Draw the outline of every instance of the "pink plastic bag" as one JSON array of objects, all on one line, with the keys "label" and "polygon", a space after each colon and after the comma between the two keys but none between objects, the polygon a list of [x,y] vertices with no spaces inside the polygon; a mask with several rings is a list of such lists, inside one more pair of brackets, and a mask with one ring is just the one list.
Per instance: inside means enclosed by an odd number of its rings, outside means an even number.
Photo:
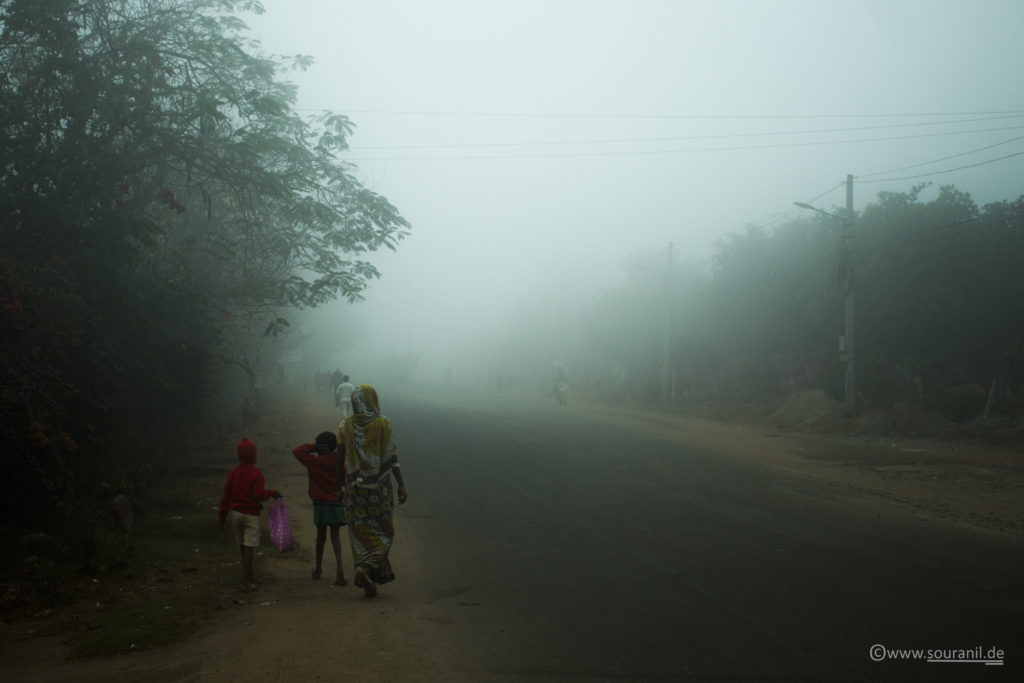
[{"label": "pink plastic bag", "polygon": [[279,552],[286,552],[294,550],[295,546],[293,536],[290,528],[289,513],[283,500],[279,498],[272,501],[269,505],[267,514],[270,534],[273,544]]}]

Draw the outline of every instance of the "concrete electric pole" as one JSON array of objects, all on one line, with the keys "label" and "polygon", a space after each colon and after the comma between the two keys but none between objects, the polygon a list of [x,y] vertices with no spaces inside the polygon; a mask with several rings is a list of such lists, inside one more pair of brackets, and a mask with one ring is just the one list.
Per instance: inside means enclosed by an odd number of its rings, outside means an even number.
[{"label": "concrete electric pole", "polygon": [[842,241],[842,276],[845,289],[845,371],[844,392],[847,416],[856,415],[855,329],[854,300],[854,286],[855,280],[853,264],[853,175],[846,175],[846,213],[844,219]]},{"label": "concrete electric pole", "polygon": [[668,244],[668,254],[666,268],[664,274],[664,321],[663,330],[664,334],[663,347],[662,372],[661,401],[665,405],[674,399],[672,389],[672,375],[670,363],[671,316],[672,304],[671,279],[672,269],[673,243]]},{"label": "concrete electric pole", "polygon": [[839,281],[844,290],[845,322],[844,334],[840,339],[839,349],[844,366],[844,390],[845,414],[850,417],[856,414],[855,330],[854,300],[853,231],[854,214],[853,209],[853,176],[848,174],[846,178],[846,208],[844,217],[824,211],[804,202],[795,202],[796,206],[814,211],[842,221],[843,225],[842,231],[840,253]]}]

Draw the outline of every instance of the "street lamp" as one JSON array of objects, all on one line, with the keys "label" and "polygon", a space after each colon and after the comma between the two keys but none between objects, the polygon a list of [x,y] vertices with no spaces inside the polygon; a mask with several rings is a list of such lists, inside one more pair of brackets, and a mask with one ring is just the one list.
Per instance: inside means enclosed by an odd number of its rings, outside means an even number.
[{"label": "street lamp", "polygon": [[853,175],[846,175],[846,216],[842,217],[822,210],[807,203],[795,202],[796,206],[814,211],[843,222],[840,256],[840,279],[845,285],[845,331],[839,350],[845,354],[844,393],[846,415],[853,417],[856,413],[855,331],[854,302],[854,276],[852,260],[853,218]]},{"label": "street lamp", "polygon": [[842,217],[823,210],[810,204],[802,202],[794,202],[794,205],[798,207],[814,211],[837,220],[845,222],[846,219]]}]

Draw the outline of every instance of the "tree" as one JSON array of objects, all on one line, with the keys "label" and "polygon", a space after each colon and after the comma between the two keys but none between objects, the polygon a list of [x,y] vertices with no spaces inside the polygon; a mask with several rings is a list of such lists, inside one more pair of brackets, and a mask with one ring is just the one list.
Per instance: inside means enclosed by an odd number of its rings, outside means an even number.
[{"label": "tree", "polygon": [[[1024,391],[1024,322],[1015,313],[1024,294],[1019,265],[1024,254],[1024,198],[977,207],[969,194],[952,186],[941,187],[932,201],[921,200],[926,184],[905,192],[881,191],[855,221],[854,263],[856,268],[859,391],[868,406],[884,408],[907,399],[960,416],[1019,409]],[[672,292],[673,366],[682,370],[683,392],[692,396],[723,395],[746,400],[775,398],[785,387],[816,386],[837,393],[841,390],[841,364],[836,342],[843,329],[843,293],[837,281],[840,220],[817,216],[781,224],[770,230],[753,225],[722,240],[716,248],[706,280],[699,278]],[[589,341],[606,367],[626,366],[633,377],[655,376],[663,333],[655,290],[627,286],[596,301]]]},{"label": "tree", "polygon": [[[871,349],[880,367],[900,368],[914,376],[919,395],[928,402],[945,389],[963,384],[986,386],[995,369],[995,361],[1024,338],[1024,328],[1013,312],[1024,291],[1017,273],[1022,253],[1020,214],[1012,209],[1020,204],[997,203],[980,210],[967,193],[950,186],[939,188],[938,196],[928,203],[919,200],[924,184],[905,193],[879,192],[878,201],[866,207],[860,226],[861,238],[857,259],[862,263],[858,304],[865,312],[861,326],[862,348]],[[900,398],[891,377],[878,377],[880,399]]]},{"label": "tree", "polygon": [[334,113],[303,119],[294,110],[296,89],[276,77],[284,68],[305,68],[308,57],[272,58],[258,55],[235,12],[263,10],[258,2],[231,0],[0,0],[0,215],[0,355],[4,454],[31,453],[43,459],[33,477],[41,488],[67,450],[56,444],[110,441],[113,424],[167,427],[167,417],[194,403],[226,326],[249,321],[274,334],[288,326],[282,308],[314,306],[342,296],[354,302],[378,271],[359,256],[382,247],[394,249],[410,227],[388,200],[363,187],[342,157],[353,123]]}]

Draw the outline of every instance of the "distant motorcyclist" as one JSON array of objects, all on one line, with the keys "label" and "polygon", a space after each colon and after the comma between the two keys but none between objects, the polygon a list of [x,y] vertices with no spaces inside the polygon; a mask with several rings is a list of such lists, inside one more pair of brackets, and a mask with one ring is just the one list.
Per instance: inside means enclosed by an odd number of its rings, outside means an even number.
[{"label": "distant motorcyclist", "polygon": [[564,368],[563,366],[559,365],[553,387],[553,394],[559,404],[563,405],[567,404],[568,398],[568,384]]}]

